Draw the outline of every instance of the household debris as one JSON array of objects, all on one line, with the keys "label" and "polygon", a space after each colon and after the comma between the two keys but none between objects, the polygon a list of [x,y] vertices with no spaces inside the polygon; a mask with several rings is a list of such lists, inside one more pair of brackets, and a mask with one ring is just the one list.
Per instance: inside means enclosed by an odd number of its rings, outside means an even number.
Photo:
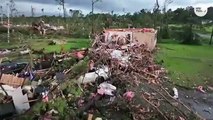
[{"label": "household debris", "polygon": [[174,87],[173,90],[174,94],[173,98],[176,99],[178,99],[178,92],[177,88]]},{"label": "household debris", "polygon": [[104,66],[103,68],[98,68],[96,71],[87,73],[86,74],[79,77],[78,79],[78,83],[86,83],[95,82],[95,80],[99,77],[103,77],[105,79],[109,78],[108,77],[108,71],[109,71],[108,67]]},{"label": "household debris", "polygon": [[7,60],[8,61],[2,61],[0,65],[0,70],[2,74],[9,74],[16,73],[14,74],[19,73],[29,64],[26,62],[15,62]]},{"label": "household debris", "polygon": [[22,113],[29,109],[30,107],[28,102],[28,98],[27,94],[23,95],[21,87],[15,88],[11,86],[6,85],[2,85],[1,90],[0,88],[0,93],[2,93],[7,96],[11,96],[12,97],[12,101],[16,110],[16,112],[21,113]]},{"label": "household debris", "polygon": [[199,86],[198,85],[197,90],[203,93],[207,93],[206,92],[203,87],[204,86]]},{"label": "household debris", "polygon": [[20,52],[21,55],[29,54],[31,50],[28,48],[28,49],[21,51]]},{"label": "household debris", "polygon": [[12,75],[3,74],[0,80],[0,83],[8,85],[15,87],[20,86],[22,86],[24,82],[24,78],[20,78],[16,76]]},{"label": "household debris", "polygon": [[132,100],[135,95],[135,93],[131,91],[127,91],[127,92],[123,94],[123,98],[124,96],[126,100],[127,98],[128,101],[132,101]]},{"label": "household debris", "polygon": [[[85,74],[79,77],[77,81],[84,84],[83,90],[85,94],[81,95],[81,104],[80,115],[83,115],[83,113],[88,112],[93,115],[98,114],[102,114],[105,119],[113,119],[114,114],[118,112],[123,113],[125,110],[126,120],[129,116],[129,119],[137,120],[146,119],[157,118],[161,118],[166,120],[171,119],[177,119],[181,118],[186,119],[191,119],[196,118],[203,119],[195,113],[194,113],[183,104],[178,102],[176,99],[178,98],[178,92],[176,88],[173,88],[174,96],[172,96],[164,89],[163,85],[165,76],[167,71],[160,66],[154,63],[153,52],[156,42],[156,37],[157,31],[153,29],[144,28],[146,29],[115,29],[105,30],[103,34],[96,36],[88,55],[90,59],[89,62],[89,71]],[[99,81],[98,77],[101,77],[99,69],[103,72],[99,67],[104,65],[108,67],[107,73],[103,73],[107,75],[107,78],[102,79],[103,83]],[[92,91],[91,88],[97,89]],[[89,72],[93,70],[96,72]],[[91,94],[88,97],[87,94]],[[132,115],[126,114],[128,113]]]},{"label": "household debris", "polygon": [[10,95],[8,96],[12,96],[13,102],[16,110],[19,114],[24,112],[30,108],[29,101],[28,103],[28,98],[27,94],[23,95],[21,87],[18,87],[18,88],[14,90],[14,92]]},{"label": "household debris", "polygon": [[11,53],[11,51],[7,49],[3,49],[5,50],[0,50],[0,56],[3,55]]},{"label": "household debris", "polygon": [[41,20],[37,22],[33,22],[31,27],[33,31],[38,33],[42,35],[46,35],[46,33],[54,32],[66,29],[63,27],[65,26],[56,26],[48,24],[47,24],[42,20]]},{"label": "household debris", "polygon": [[114,96],[113,92],[116,91],[116,87],[111,84],[104,82],[105,83],[101,83],[98,88],[97,93],[101,95],[105,95]]},{"label": "household debris", "polygon": [[[31,108],[25,115],[35,116],[38,119],[55,119],[53,118],[62,119],[98,119],[96,120],[109,119],[122,119],[140,120],[145,119],[162,119],[166,120],[173,119],[191,119],[202,118],[176,99],[178,98],[178,90],[176,89],[169,88],[174,91],[175,97],[170,95],[164,88],[165,76],[167,71],[160,66],[155,64],[153,56],[154,48],[157,40],[156,37],[157,31],[153,29],[146,28],[142,29],[115,29],[105,30],[104,34],[96,36],[91,49],[76,50],[71,52],[64,52],[60,54],[53,53],[47,54],[40,58],[35,60],[33,66],[28,67],[19,73],[27,73],[29,78],[31,72],[33,76],[33,79],[25,79],[24,85],[18,85],[18,86],[4,82],[7,86],[3,85],[1,92],[6,96],[12,96],[12,102],[14,102],[16,110],[20,113],[30,108]],[[40,111],[35,115],[32,107],[29,105],[40,102]],[[16,88],[18,96],[14,95]]]}]

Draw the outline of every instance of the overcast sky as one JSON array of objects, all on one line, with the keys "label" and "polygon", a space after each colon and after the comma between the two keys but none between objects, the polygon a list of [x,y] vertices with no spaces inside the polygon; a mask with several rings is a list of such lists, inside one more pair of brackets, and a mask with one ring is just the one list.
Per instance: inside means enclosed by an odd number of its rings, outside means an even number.
[{"label": "overcast sky", "polygon": [[[113,13],[121,14],[129,12],[132,13],[138,11],[142,9],[146,9],[150,10],[154,8],[155,0],[102,0],[102,2],[99,2],[95,4],[95,12],[105,12],[103,13],[109,12],[113,10],[115,12]],[[55,0],[14,0],[16,5],[17,10],[20,12],[19,14],[31,15],[31,6],[36,9],[35,10],[35,14],[37,15],[41,15],[41,9],[44,8],[44,13],[50,15],[59,15],[59,9],[58,11],[59,6]],[[175,9],[179,7],[185,8],[187,6],[203,6],[208,7],[213,6],[213,0],[172,0],[174,1],[173,3],[169,5],[169,8]],[[65,0],[66,4],[66,8],[68,12],[69,10],[70,9],[82,10],[83,14],[88,14],[91,10],[91,0]],[[6,12],[6,4],[10,0],[0,0],[0,4],[4,7],[4,11]],[[164,0],[159,0],[160,7],[161,6],[162,6]],[[61,13],[62,15],[62,9],[61,11],[60,15]]]}]

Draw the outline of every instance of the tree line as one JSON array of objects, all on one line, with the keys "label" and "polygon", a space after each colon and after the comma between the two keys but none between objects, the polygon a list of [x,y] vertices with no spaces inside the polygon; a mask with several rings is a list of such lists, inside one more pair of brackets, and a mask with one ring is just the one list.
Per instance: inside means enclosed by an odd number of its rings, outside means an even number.
[{"label": "tree line", "polygon": [[[82,14],[81,10],[77,10],[69,9],[69,16],[66,15],[65,12],[66,11],[64,6],[65,2],[64,0],[56,0],[63,8],[64,13],[63,16],[50,16],[44,15],[44,8],[41,9],[43,15],[39,17],[27,17],[23,15],[21,16],[13,16],[12,21],[13,24],[30,24],[39,20],[39,19],[43,19],[47,23],[55,25],[62,25],[66,27],[68,31],[67,33],[71,34],[74,37],[88,37],[92,33],[98,33],[104,29],[111,28],[119,28],[136,27],[134,28],[148,27],[155,28],[160,30],[160,37],[165,39],[170,37],[170,31],[169,25],[180,25],[190,27],[188,28],[184,28],[189,30],[195,27],[198,29],[202,29],[205,25],[212,26],[213,16],[213,7],[209,7],[207,15],[202,18],[195,15],[193,6],[189,6],[185,8],[178,8],[175,10],[167,9],[169,5],[174,1],[170,0],[165,0],[162,9],[159,9],[160,7],[157,0],[156,1],[155,6],[153,10],[141,9],[140,11],[133,13],[126,13],[122,15],[116,14],[112,11],[108,13],[99,13],[93,14],[94,8],[93,6],[92,10],[89,14],[85,15]],[[15,3],[11,0],[11,11],[15,11]],[[92,0],[91,6],[100,1],[98,0]],[[6,16],[3,18],[6,19]]]}]

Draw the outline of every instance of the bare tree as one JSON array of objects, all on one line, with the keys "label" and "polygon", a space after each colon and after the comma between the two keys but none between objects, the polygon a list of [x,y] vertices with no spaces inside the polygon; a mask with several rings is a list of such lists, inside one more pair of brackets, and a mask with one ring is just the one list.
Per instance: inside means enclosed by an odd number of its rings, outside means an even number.
[{"label": "bare tree", "polygon": [[66,13],[65,4],[65,0],[56,0],[60,6],[61,5],[63,8],[63,14],[64,16],[63,15],[65,21]]},{"label": "bare tree", "polygon": [[156,28],[156,21],[157,17],[156,14],[159,10],[159,4],[158,0],[156,0],[155,5],[153,9],[153,17],[152,15],[154,23],[154,28]]},{"label": "bare tree", "polygon": [[59,12],[59,16],[61,16],[61,9],[62,8],[58,7]]},{"label": "bare tree", "polygon": [[167,8],[169,5],[170,4],[174,1],[172,0],[164,0],[163,8],[164,18],[164,22],[166,25],[167,26],[168,25],[167,21],[168,19],[167,12]]},{"label": "bare tree", "polygon": [[73,15],[73,10],[71,9],[69,9],[69,13],[72,18]]},{"label": "bare tree", "polygon": [[1,24],[3,24],[3,6],[0,6],[0,10],[1,20]]},{"label": "bare tree", "polygon": [[158,0],[156,0],[155,7],[154,5],[153,11],[154,13],[158,11],[159,9],[159,4]]},{"label": "bare tree", "polygon": [[168,5],[172,3],[174,1],[172,0],[164,0],[163,8],[163,12],[166,13]]},{"label": "bare tree", "polygon": [[92,12],[91,10],[92,18],[92,35],[94,32],[94,15],[93,17],[94,11],[94,4],[101,1],[102,0],[92,0]]},{"label": "bare tree", "polygon": [[34,9],[32,5],[31,8],[31,16],[34,17],[35,15],[35,7]]},{"label": "bare tree", "polygon": [[10,0],[9,5],[11,17],[15,16],[14,15],[14,11],[15,12],[18,10],[15,8],[15,4],[14,0]]},{"label": "bare tree", "polygon": [[112,9],[111,14],[112,15],[114,15],[114,11]]}]

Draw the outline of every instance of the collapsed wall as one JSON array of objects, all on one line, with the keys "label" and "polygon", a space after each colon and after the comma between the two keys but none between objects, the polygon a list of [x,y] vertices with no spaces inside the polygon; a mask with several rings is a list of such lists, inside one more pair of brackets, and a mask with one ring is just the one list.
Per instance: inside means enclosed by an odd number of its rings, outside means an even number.
[{"label": "collapsed wall", "polygon": [[138,29],[108,29],[104,31],[105,41],[106,42],[117,42],[119,44],[123,44],[134,43],[139,42],[137,43],[142,44],[146,46],[147,46],[148,50],[152,51],[154,49],[157,42],[157,30],[150,28],[142,28]]}]

